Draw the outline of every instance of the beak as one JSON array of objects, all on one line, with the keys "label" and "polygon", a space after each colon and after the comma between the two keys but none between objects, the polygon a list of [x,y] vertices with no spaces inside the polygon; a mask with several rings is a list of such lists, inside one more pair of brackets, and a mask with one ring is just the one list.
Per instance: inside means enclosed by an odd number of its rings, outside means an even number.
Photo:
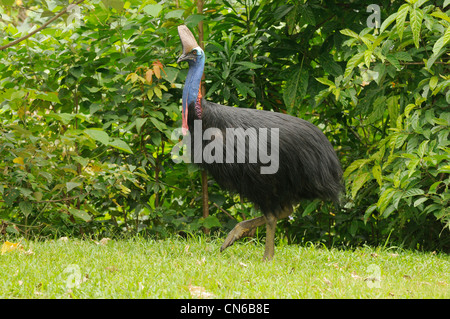
[{"label": "beak", "polygon": [[187,54],[183,53],[178,59],[177,61],[178,65],[179,63],[184,61],[191,60],[195,61],[195,57],[192,54],[188,53]]},{"label": "beak", "polygon": [[188,58],[186,54],[182,54],[178,59],[177,62],[178,64],[183,61],[187,60]]}]

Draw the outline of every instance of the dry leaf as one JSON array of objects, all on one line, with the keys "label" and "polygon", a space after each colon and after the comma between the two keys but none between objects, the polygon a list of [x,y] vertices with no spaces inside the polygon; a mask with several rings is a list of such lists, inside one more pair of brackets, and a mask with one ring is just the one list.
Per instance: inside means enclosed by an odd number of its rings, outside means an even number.
[{"label": "dry leaf", "polygon": [[355,273],[357,272],[352,272],[351,275],[352,278],[357,279],[364,279]]},{"label": "dry leaf", "polygon": [[149,84],[153,84],[152,83],[153,70],[149,69],[146,73],[145,75],[146,79]]},{"label": "dry leaf", "polygon": [[330,282],[327,278],[324,277],[323,280],[323,282],[330,286],[332,286],[331,280]]},{"label": "dry leaf", "polygon": [[196,263],[200,265],[204,264],[206,260],[204,256],[201,260],[196,260]]},{"label": "dry leaf", "polygon": [[58,239],[60,240],[58,241],[67,242],[68,242],[69,238],[67,237],[62,237]]},{"label": "dry leaf", "polygon": [[190,285],[188,286],[190,294],[194,298],[200,298],[202,299],[207,298],[211,298],[215,297],[215,295],[206,291],[204,287],[194,286]]},{"label": "dry leaf", "polygon": [[103,238],[100,240],[100,244],[102,245],[106,245],[111,239],[112,238]]},{"label": "dry leaf", "polygon": [[239,261],[239,265],[243,267],[247,267],[248,265],[244,263],[240,262]]},{"label": "dry leaf", "polygon": [[105,270],[109,270],[110,272],[114,272],[118,270],[119,269],[115,266],[108,266],[110,267],[106,267]]},{"label": "dry leaf", "polygon": [[4,253],[12,251],[18,249],[22,249],[23,251],[23,247],[20,243],[12,243],[8,241],[7,241],[2,245],[1,252],[2,256]]},{"label": "dry leaf", "polygon": [[30,249],[26,251],[23,250],[22,253],[25,255],[32,255],[35,253]]}]

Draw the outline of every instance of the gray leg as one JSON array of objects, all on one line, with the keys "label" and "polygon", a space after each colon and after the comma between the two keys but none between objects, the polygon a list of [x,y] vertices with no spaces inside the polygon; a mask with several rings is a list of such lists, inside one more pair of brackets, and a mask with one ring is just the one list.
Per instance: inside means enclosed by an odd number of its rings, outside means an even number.
[{"label": "gray leg", "polygon": [[274,253],[274,243],[277,220],[277,218],[273,215],[268,215],[266,218],[266,235],[265,250],[263,258],[264,261],[268,261],[272,259],[273,259]]},{"label": "gray leg", "polygon": [[274,243],[277,220],[288,217],[292,212],[292,207],[289,206],[284,208],[278,215],[278,218],[274,215],[263,216],[249,220],[246,220],[239,223],[231,230],[220,249],[222,251],[233,244],[237,240],[248,235],[255,228],[266,224],[266,236],[265,251],[263,259],[267,261],[271,260],[274,255]]},{"label": "gray leg", "polygon": [[222,251],[233,244],[235,241],[239,239],[248,235],[250,231],[264,224],[266,221],[264,216],[263,216],[249,220],[246,220],[239,223],[231,230],[220,249],[220,251]]},{"label": "gray leg", "polygon": [[292,212],[292,207],[286,207],[285,209],[278,214],[278,219],[275,215],[270,215],[266,216],[266,237],[265,250],[263,258],[264,261],[269,261],[273,259],[274,253],[274,242],[276,229],[276,225],[278,220],[281,219],[288,217]]}]

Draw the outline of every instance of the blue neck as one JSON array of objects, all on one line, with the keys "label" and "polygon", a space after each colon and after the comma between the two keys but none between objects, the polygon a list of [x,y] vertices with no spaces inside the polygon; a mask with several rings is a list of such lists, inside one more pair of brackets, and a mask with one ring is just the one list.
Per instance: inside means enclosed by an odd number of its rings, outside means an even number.
[{"label": "blue neck", "polygon": [[185,85],[183,89],[182,102],[183,112],[186,112],[186,108],[193,102],[197,101],[201,80],[203,74],[205,61],[205,56],[203,52],[199,50],[200,55],[198,55],[196,61],[188,60],[189,65],[189,69],[186,80]]}]

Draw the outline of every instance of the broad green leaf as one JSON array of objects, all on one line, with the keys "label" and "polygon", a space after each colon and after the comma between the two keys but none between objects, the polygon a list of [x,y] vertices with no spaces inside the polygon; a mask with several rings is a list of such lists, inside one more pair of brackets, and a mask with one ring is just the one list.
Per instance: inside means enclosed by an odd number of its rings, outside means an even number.
[{"label": "broad green leaf", "polygon": [[418,199],[414,201],[414,202],[413,206],[416,207],[423,203],[427,200],[429,199],[426,197],[422,197]]},{"label": "broad green leaf", "polygon": [[66,185],[67,192],[69,192],[75,188],[82,185],[82,183],[76,182],[67,182]]},{"label": "broad green leaf", "polygon": [[181,9],[177,10],[169,11],[164,17],[165,19],[174,18],[178,19],[182,18],[183,15],[185,11],[186,10]]},{"label": "broad green leaf", "polygon": [[167,128],[166,124],[160,121],[154,117],[151,117],[149,118],[150,120],[156,128],[160,131],[166,130]]},{"label": "broad green leaf", "polygon": [[162,9],[163,7],[162,5],[158,4],[148,4],[150,5],[146,5],[143,9],[143,11],[149,15],[154,16],[152,17],[157,17]]},{"label": "broad green leaf", "polygon": [[422,189],[416,188],[412,188],[414,189],[410,189],[403,193],[402,198],[405,198],[414,196],[423,195],[425,193]]},{"label": "broad green leaf", "polygon": [[355,67],[360,63],[364,56],[364,52],[362,52],[355,54],[347,63],[347,65],[344,74],[344,78],[349,77]]},{"label": "broad green leaf", "polygon": [[57,103],[60,103],[60,101],[56,92],[39,92],[41,93],[36,93],[36,99],[39,99],[45,101]]},{"label": "broad green leaf", "polygon": [[312,25],[315,26],[316,24],[316,20],[314,15],[309,5],[305,4],[306,5],[300,5],[299,8],[301,15],[302,20],[308,24],[308,25]]},{"label": "broad green leaf", "polygon": [[331,81],[327,78],[325,77],[321,77],[323,78],[315,78],[317,81],[321,83],[330,87],[334,88],[336,87],[335,83]]},{"label": "broad green leaf", "polygon": [[81,219],[86,222],[90,221],[91,219],[91,217],[86,211],[73,208],[69,208],[69,212],[74,216]]},{"label": "broad green leaf", "polygon": [[344,30],[340,30],[340,34],[341,33],[348,36],[358,39],[359,39],[359,35],[355,32],[349,29],[342,29]]},{"label": "broad green leaf", "polygon": [[19,204],[19,207],[24,215],[27,217],[29,216],[29,215],[32,211],[32,204],[29,202],[25,201],[21,201]]},{"label": "broad green leaf", "polygon": [[370,68],[371,59],[372,55],[372,50],[366,50],[364,53],[364,61],[368,69],[369,68]]},{"label": "broad green leaf", "polygon": [[302,214],[302,217],[304,217],[308,215],[312,212],[317,208],[320,201],[316,200],[312,200],[305,208]]},{"label": "broad green leaf", "polygon": [[406,17],[409,11],[410,7],[410,5],[408,4],[403,4],[399,9],[396,18],[396,22],[397,32],[401,41],[405,27],[405,23]]},{"label": "broad green leaf", "polygon": [[405,52],[396,52],[394,55],[396,59],[404,61],[413,61],[413,59],[409,53]]},{"label": "broad green leaf", "polygon": [[133,153],[131,149],[128,144],[121,140],[122,139],[117,138],[113,140],[108,144],[108,145],[120,150],[124,151],[128,153],[133,154]]},{"label": "broad green leaf", "polygon": [[86,134],[91,138],[95,140],[100,142],[105,145],[109,145],[109,136],[107,133],[100,129],[88,129],[84,130],[85,135]]},{"label": "broad green leaf", "polygon": [[351,195],[352,193],[352,198],[355,198],[358,191],[363,187],[365,183],[371,179],[371,174],[366,172],[367,173],[362,173],[359,175],[357,177],[353,182],[352,184]]},{"label": "broad green leaf", "polygon": [[288,112],[292,112],[293,109],[297,102],[305,96],[307,91],[309,75],[308,71],[303,69],[297,66],[292,72],[290,76],[287,80],[286,86],[283,92],[283,99],[288,111]]},{"label": "broad green leaf", "polygon": [[371,161],[369,160],[371,159],[358,159],[353,162],[348,166],[343,175],[346,179],[351,173],[357,169],[361,168],[363,165]]},{"label": "broad green leaf", "polygon": [[398,13],[396,12],[392,14],[389,17],[384,20],[380,28],[380,34],[382,34],[387,27],[394,21],[396,20]]},{"label": "broad green leaf", "polygon": [[439,38],[435,43],[433,47],[433,54],[436,55],[437,55],[442,48],[450,41],[450,26],[449,26],[442,37]]},{"label": "broad green leaf", "polygon": [[206,16],[202,14],[193,14],[186,18],[185,23],[189,28],[192,28],[197,27],[198,23],[203,20],[204,20]]},{"label": "broad green leaf", "polygon": [[379,186],[382,186],[382,181],[381,166],[378,164],[372,168],[372,172],[373,176],[376,180],[378,182]]},{"label": "broad green leaf", "polygon": [[147,120],[147,118],[138,118],[135,120],[137,132],[140,133],[141,131],[141,129],[144,124]]},{"label": "broad green leaf", "polygon": [[255,69],[260,68],[263,66],[254,63],[245,61],[240,61],[242,62],[237,62],[235,63],[246,67],[250,69]]},{"label": "broad green leaf", "polygon": [[429,86],[431,90],[435,90],[434,89],[436,86],[438,82],[438,77],[436,76],[432,76],[429,83]]},{"label": "broad green leaf", "polygon": [[419,1],[415,1],[413,4],[414,9],[420,8],[425,2],[430,1],[428,0],[417,0]]},{"label": "broad green leaf", "polygon": [[422,24],[423,16],[423,11],[419,9],[412,9],[411,14],[410,12],[411,28],[413,35],[414,43],[417,49],[418,47],[419,49],[419,45],[420,33]]},{"label": "broad green leaf", "polygon": [[389,204],[390,203],[393,196],[396,192],[395,189],[391,188],[387,188],[389,189],[384,190],[381,195],[377,203],[377,207],[378,207],[381,213],[383,213],[386,208]]},{"label": "broad green leaf", "polygon": [[401,65],[397,58],[392,54],[388,54],[387,53],[386,58],[393,66],[397,68],[397,70],[400,70],[401,69]]},{"label": "broad green leaf", "polygon": [[218,227],[222,227],[222,225],[216,216],[211,215],[207,217],[203,220],[203,226],[206,228]]},{"label": "broad green leaf", "polygon": [[422,157],[424,156],[427,149],[427,145],[429,142],[429,140],[424,140],[419,146],[417,151],[417,155],[418,154],[420,158],[424,158]]},{"label": "broad green leaf", "polygon": [[441,19],[446,20],[448,22],[450,22],[450,17],[445,13],[441,11],[436,11],[432,13],[431,12],[431,16],[437,17]]}]

